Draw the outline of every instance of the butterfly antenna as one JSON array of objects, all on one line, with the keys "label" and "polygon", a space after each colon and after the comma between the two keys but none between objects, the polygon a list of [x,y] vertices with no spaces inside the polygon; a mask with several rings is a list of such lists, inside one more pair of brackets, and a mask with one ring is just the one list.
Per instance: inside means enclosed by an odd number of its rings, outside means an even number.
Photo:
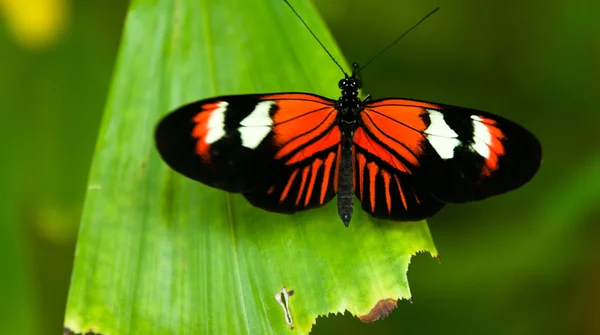
[{"label": "butterfly antenna", "polygon": [[372,58],[367,62],[357,71],[361,71],[368,66],[371,62],[382,54],[384,53],[393,46],[406,35],[417,27],[428,18],[440,9],[440,7],[437,7],[432,11],[423,17],[423,18],[410,28],[406,30],[406,31],[390,44]]},{"label": "butterfly antenna", "polygon": [[293,12],[300,20],[303,24],[326,52],[328,55],[333,61],[340,69],[345,76],[348,77],[348,76],[341,66],[332,55],[324,45],[314,33],[307,24],[293,7],[288,1],[289,0],[283,0],[291,9]]}]

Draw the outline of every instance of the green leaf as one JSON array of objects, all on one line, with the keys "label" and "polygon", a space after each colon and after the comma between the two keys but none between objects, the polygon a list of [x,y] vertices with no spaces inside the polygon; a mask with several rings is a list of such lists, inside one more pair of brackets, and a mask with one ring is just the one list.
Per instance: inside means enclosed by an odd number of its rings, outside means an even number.
[{"label": "green leaf", "polygon": [[[295,291],[287,300],[295,332],[308,333],[317,316],[346,311],[365,317],[382,300],[373,318],[387,315],[386,308],[394,306],[397,299],[410,297],[406,274],[411,256],[421,250],[436,253],[426,222],[390,223],[373,219],[361,211],[358,203],[350,228],[345,228],[337,215],[335,201],[322,208],[292,215],[272,214],[253,207],[241,196],[212,189],[176,174],[160,160],[153,143],[153,129],[162,115],[186,102],[217,95],[285,91],[306,91],[332,97],[338,96],[337,82],[341,77],[340,71],[282,1],[260,0],[252,2],[232,0],[139,0],[132,3],[127,19],[118,62],[95,153],[80,231],[64,327],[76,332],[90,331],[109,334],[244,334],[280,334],[289,330],[282,307],[274,297],[284,288]],[[297,0],[292,4],[338,60],[345,64],[333,40],[312,5],[304,0]]]}]

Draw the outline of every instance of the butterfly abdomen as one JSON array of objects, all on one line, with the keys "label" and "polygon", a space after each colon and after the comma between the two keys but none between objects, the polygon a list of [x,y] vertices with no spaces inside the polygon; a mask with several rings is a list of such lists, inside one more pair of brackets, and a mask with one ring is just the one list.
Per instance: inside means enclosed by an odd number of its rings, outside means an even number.
[{"label": "butterfly abdomen", "polygon": [[353,196],[354,192],[353,177],[353,161],[352,142],[351,135],[343,132],[342,147],[341,145],[340,161],[338,177],[338,188],[337,192],[338,200],[338,213],[345,226],[349,226],[353,211]]}]

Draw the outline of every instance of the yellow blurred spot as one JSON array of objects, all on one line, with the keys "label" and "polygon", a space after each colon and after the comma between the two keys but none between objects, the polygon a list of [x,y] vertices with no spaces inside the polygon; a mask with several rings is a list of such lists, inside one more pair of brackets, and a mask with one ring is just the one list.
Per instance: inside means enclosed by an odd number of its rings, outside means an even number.
[{"label": "yellow blurred spot", "polygon": [[39,204],[37,208],[32,209],[32,217],[35,231],[44,239],[56,245],[66,245],[74,243],[76,239],[80,215],[79,211],[65,208],[59,206],[46,203],[47,204]]},{"label": "yellow blurred spot", "polygon": [[24,47],[32,49],[39,49],[47,47],[55,43],[61,36],[67,23],[68,9],[68,0],[0,0],[0,10],[7,27],[19,43]]}]

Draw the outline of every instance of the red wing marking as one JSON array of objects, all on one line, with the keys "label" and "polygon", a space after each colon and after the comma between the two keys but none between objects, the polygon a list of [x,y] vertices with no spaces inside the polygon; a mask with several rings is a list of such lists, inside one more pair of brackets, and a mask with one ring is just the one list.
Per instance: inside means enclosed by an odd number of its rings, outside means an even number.
[{"label": "red wing marking", "polygon": [[379,170],[378,166],[373,162],[369,162],[367,165],[367,168],[369,172],[369,178],[370,184],[369,184],[371,211],[375,211],[375,184],[376,176]]},{"label": "red wing marking", "polygon": [[315,184],[317,175],[320,167],[322,166],[323,162],[321,159],[315,159],[312,164],[311,169],[311,176],[306,194],[305,201],[305,206],[308,206],[308,204],[312,195],[314,186]]},{"label": "red wing marking", "polygon": [[366,158],[363,154],[357,153],[357,157],[359,173],[359,192],[361,201],[362,201],[363,195],[363,189],[364,185],[363,176],[364,170],[366,163]]},{"label": "red wing marking", "polygon": [[413,194],[418,205],[422,204],[421,203],[417,195],[417,194],[412,187],[411,185],[411,191],[412,191],[411,193]]},{"label": "red wing marking", "polygon": [[201,106],[202,110],[194,116],[192,120],[195,124],[195,125],[192,131],[192,136],[198,140],[196,143],[196,153],[201,156],[204,160],[208,160],[210,156],[209,152],[210,144],[205,141],[209,128],[209,121],[212,114],[216,109],[220,108],[218,105],[220,101],[215,102],[207,104]]},{"label": "red wing marking", "polygon": [[[481,116],[477,115],[478,119],[479,117],[479,122],[483,123],[487,125],[491,125],[494,126],[498,123],[495,120]],[[501,131],[500,134],[502,134]]]},{"label": "red wing marking", "polygon": [[398,187],[402,202],[405,209],[406,210],[408,210],[406,201],[404,193],[398,177],[396,176],[398,175],[394,175],[395,180]]},{"label": "red wing marking", "polygon": [[388,212],[391,213],[391,208],[392,204],[391,204],[390,183],[391,177],[390,173],[384,170],[380,170],[383,178],[385,189],[385,195]]},{"label": "red wing marking", "polygon": [[334,175],[334,182],[333,180],[334,186],[334,190],[337,194],[338,184],[338,175],[340,163],[341,147],[341,145],[338,145],[338,147],[336,159],[336,165]]},{"label": "red wing marking", "polygon": [[[334,127],[322,138],[304,147],[290,158],[285,164],[290,165],[296,163],[305,159],[319,152],[332,147],[337,144],[341,142],[341,133],[338,127]],[[276,158],[283,156],[288,153],[288,148],[292,146],[287,144],[284,148],[277,153]],[[306,143],[299,143],[294,149],[304,144]],[[282,151],[286,151],[286,153],[282,155]]]},{"label": "red wing marking", "polygon": [[[192,120],[195,124],[195,126],[192,133],[193,137],[198,138],[203,138],[205,137],[208,130],[208,121],[210,117],[211,113],[211,111],[203,110],[194,116]],[[209,104],[212,105],[216,105],[214,104]]]},{"label": "red wing marking", "polygon": [[298,192],[295,204],[298,205],[303,194],[307,179],[310,167],[311,166],[307,166],[303,169],[302,173],[301,178],[302,176],[300,188]]},{"label": "red wing marking", "polygon": [[[403,172],[410,173],[409,169],[399,160],[391,153],[386,149],[377,143],[373,140],[371,140],[362,128],[358,128],[355,132],[354,137],[354,142],[355,144],[381,159],[396,169]],[[404,158],[412,158],[417,165],[418,163],[415,157],[411,154],[407,154],[409,156]]]},{"label": "red wing marking", "polygon": [[296,177],[298,173],[299,169],[295,169],[292,173],[281,195],[279,201],[282,202],[285,200]]},{"label": "red wing marking", "polygon": [[388,106],[390,107],[367,108],[361,113],[361,117],[365,126],[370,133],[388,147],[413,165],[419,166],[417,157],[422,153],[421,143],[424,139],[423,131],[428,127],[420,116],[423,112],[423,108],[410,106]]},{"label": "red wing marking", "polygon": [[295,119],[294,122],[281,123],[277,121],[278,115],[285,114],[288,110],[279,110],[273,118],[275,123],[273,126],[274,138],[274,144],[282,148],[275,154],[275,158],[280,158],[285,156],[309,142],[332,126],[336,116],[335,109],[331,108],[327,108],[316,112],[307,114],[305,111],[303,116]]},{"label": "red wing marking", "polygon": [[505,152],[503,147],[502,140],[506,138],[503,133],[496,125],[496,121],[485,117],[477,116],[480,120],[477,120],[485,126],[490,135],[490,140],[485,142],[490,148],[490,157],[486,161],[486,165],[487,169],[485,169],[484,174],[485,176],[490,175],[492,171],[496,170],[498,167],[498,162],[499,156],[503,156]]},{"label": "red wing marking", "polygon": [[[274,135],[273,139],[274,144],[281,149],[276,153],[275,158],[280,158],[285,156],[296,150],[327,130],[333,123],[337,114],[332,101],[308,94],[273,94],[261,97],[261,99],[266,101],[270,100],[275,101],[278,110],[272,115],[273,125],[272,127]],[[304,156],[310,156],[312,152],[306,152]]]},{"label": "red wing marking", "polygon": [[325,161],[324,169],[324,173],[322,182],[320,198],[320,204],[323,204],[327,191],[327,187],[329,184],[329,180],[331,169],[332,166],[335,158],[335,155],[332,151],[327,157]]},{"label": "red wing marking", "polygon": [[492,171],[496,170],[498,167],[498,160],[499,158],[497,153],[492,150],[490,153],[490,157],[486,160],[486,164],[485,168],[483,172],[483,176],[488,176],[490,175]]}]

